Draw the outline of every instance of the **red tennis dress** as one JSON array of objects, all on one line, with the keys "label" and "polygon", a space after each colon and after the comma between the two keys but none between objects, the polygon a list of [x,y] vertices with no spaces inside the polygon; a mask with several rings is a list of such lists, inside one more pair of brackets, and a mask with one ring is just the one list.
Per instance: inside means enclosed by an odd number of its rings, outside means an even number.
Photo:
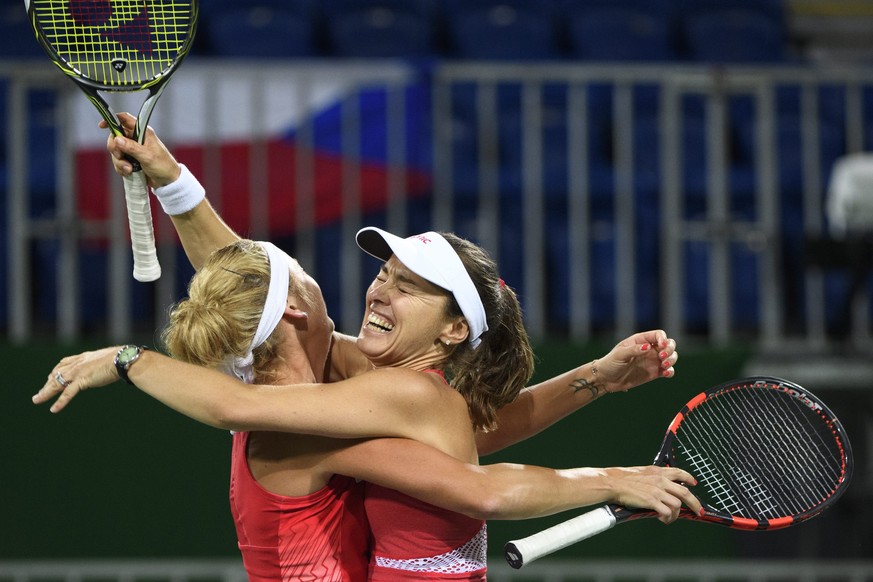
[{"label": "red tennis dress", "polygon": [[486,581],[487,532],[485,522],[433,506],[393,490],[367,483],[366,487],[365,504],[372,533],[374,546],[370,564],[370,581],[377,582],[419,580],[451,580]]},{"label": "red tennis dress", "polygon": [[[394,490],[367,483],[365,489],[365,507],[373,538],[373,552],[370,561],[370,581],[385,582],[419,580],[449,580],[486,581],[487,530],[485,521],[476,519],[431,505]],[[445,380],[443,373],[435,369],[426,371],[440,375]]]},{"label": "red tennis dress", "polygon": [[363,504],[363,486],[352,478],[335,474],[324,488],[305,496],[289,497],[268,492],[258,484],[251,474],[247,460],[248,432],[240,432],[233,435],[232,461],[230,484],[230,503],[244,565],[250,582],[288,582],[295,581],[342,582],[361,582],[367,580],[369,530]]}]

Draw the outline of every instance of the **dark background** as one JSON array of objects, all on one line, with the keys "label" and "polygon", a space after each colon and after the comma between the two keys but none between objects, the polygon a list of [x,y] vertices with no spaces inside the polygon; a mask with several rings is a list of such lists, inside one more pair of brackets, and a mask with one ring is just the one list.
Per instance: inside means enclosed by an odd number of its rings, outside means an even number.
[{"label": "dark background", "polygon": [[[155,557],[233,557],[238,555],[227,499],[231,439],[226,432],[201,425],[165,407],[122,382],[81,394],[64,412],[53,416],[46,406],[35,407],[30,400],[60,357],[100,345],[42,343],[25,346],[2,345],[0,364],[3,374],[0,404],[2,422],[0,496],[4,501],[0,529],[0,559]],[[865,433],[871,418],[869,394],[836,386],[810,387],[842,418],[855,450],[857,468],[852,487],[834,508],[812,521],[777,532],[736,532],[717,526],[680,521],[666,528],[654,519],[629,523],[557,553],[557,557],[749,557],[826,559],[870,557],[873,550],[868,502],[870,471]],[[625,394],[610,395],[524,443],[482,459],[483,463],[509,461],[556,467],[641,465],[650,463],[671,418],[688,399],[701,390],[741,375],[749,354],[743,349],[703,350],[682,346],[675,379],[660,380]],[[539,360],[536,379],[543,379],[607,352],[611,344],[576,345],[560,343],[537,345]],[[489,553],[497,557],[505,541],[526,535],[571,516],[571,512],[548,518],[513,522],[489,522]]]}]

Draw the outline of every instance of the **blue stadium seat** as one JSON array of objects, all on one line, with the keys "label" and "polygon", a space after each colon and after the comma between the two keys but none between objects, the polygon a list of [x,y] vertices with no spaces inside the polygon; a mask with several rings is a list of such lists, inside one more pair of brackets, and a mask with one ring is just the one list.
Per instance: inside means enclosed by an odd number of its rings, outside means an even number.
[{"label": "blue stadium seat", "polygon": [[665,15],[635,9],[607,7],[609,8],[576,9],[568,16],[567,23],[568,39],[572,56],[584,60],[615,61],[670,61],[676,58],[670,19]]},{"label": "blue stadium seat", "polygon": [[435,44],[433,19],[400,0],[373,0],[369,2],[357,0],[355,8],[330,13],[326,19],[329,39],[336,55],[346,57],[375,58],[410,58],[434,56],[437,52]]},{"label": "blue stadium seat", "polygon": [[[740,10],[757,12],[779,22],[785,22],[785,0],[669,0],[676,14],[687,15],[702,12],[707,12],[725,10]],[[617,0],[623,2],[636,0]],[[603,0],[592,0],[595,1],[605,1]],[[591,0],[582,0],[587,2]]]},{"label": "blue stadium seat", "polygon": [[[682,166],[680,170],[685,199],[686,216],[705,213],[707,202],[707,177],[706,170],[709,156],[705,122],[691,117],[683,119],[680,140]],[[654,204],[661,187],[661,133],[658,118],[644,117],[634,121],[635,185],[640,204]],[[729,203],[731,212],[751,219],[754,213],[753,194],[755,185],[754,175],[749,166],[731,155],[727,161]]]},{"label": "blue stadium seat", "polygon": [[[28,158],[27,177],[29,189],[29,203],[31,215],[38,217],[54,210],[57,169],[56,150],[56,128],[54,122],[56,114],[56,96],[51,90],[32,90],[27,93],[28,116],[26,122],[26,130],[28,137]],[[8,129],[7,122],[7,102],[8,80],[0,80],[0,192],[4,197],[8,182],[8,154],[6,141]],[[5,204],[4,200],[0,198],[0,203]]]},{"label": "blue stadium seat", "polygon": [[[551,205],[560,204],[565,200],[569,189],[568,169],[578,162],[570,158],[568,117],[565,106],[543,106],[541,113],[542,123],[540,157],[542,168],[542,182],[547,204]],[[604,199],[611,199],[614,194],[613,170],[605,142],[607,125],[603,117],[593,112],[588,115],[587,147],[588,151],[586,178],[590,187],[592,202],[595,206],[605,204]],[[522,174],[525,136],[520,112],[500,116],[500,145],[502,176],[508,185],[514,185],[516,191],[520,190],[524,178]]]},{"label": "blue stadium seat", "polygon": [[539,10],[533,5],[508,2],[478,2],[458,7],[447,15],[447,24],[453,55],[463,59],[496,60],[534,60],[553,59],[559,57],[559,50],[556,30],[549,11]]},{"label": "blue stadium seat", "polygon": [[[794,199],[798,199],[803,188],[804,148],[805,139],[801,117],[788,115],[778,118],[776,122],[776,141],[779,184],[783,192],[790,193]],[[844,134],[840,126],[826,119],[820,119],[818,143],[822,173],[822,183],[816,186],[821,192],[825,192],[830,169],[839,157],[845,153]],[[756,128],[754,120],[750,120],[738,127],[736,135],[739,154],[743,159],[753,163],[756,158],[755,136]]]},{"label": "blue stadium seat", "polygon": [[33,29],[28,21],[26,11],[23,2],[17,1],[13,2],[7,2],[0,6],[0,58],[13,59],[47,58],[45,53],[37,41]]},{"label": "blue stadium seat", "polygon": [[697,11],[683,17],[684,36],[689,58],[694,61],[712,63],[779,63],[786,60],[786,31],[783,23],[760,11],[736,9],[715,9],[706,11]]},{"label": "blue stadium seat", "polygon": [[456,199],[462,201],[475,200],[479,192],[479,174],[480,166],[479,141],[475,127],[467,120],[463,118],[455,118],[452,123],[452,133],[451,140],[453,189]]},{"label": "blue stadium seat", "polygon": [[317,6],[324,18],[330,19],[347,12],[382,6],[389,6],[394,9],[402,9],[426,17],[435,18],[442,8],[443,0],[332,0],[325,2],[318,0],[295,0],[297,1],[310,2]]},{"label": "blue stadium seat", "polygon": [[[729,321],[734,329],[749,329],[759,325],[759,297],[760,289],[758,264],[759,256],[743,244],[735,243],[730,246],[728,267],[730,270],[731,286],[729,290],[730,313]],[[684,288],[683,314],[686,319],[687,329],[692,332],[704,332],[710,324],[709,312],[712,295],[709,280],[709,272],[711,257],[710,243],[703,241],[689,241],[684,244],[684,250],[686,262],[686,274]]]},{"label": "blue stadium seat", "polygon": [[[97,243],[82,243],[76,259],[79,272],[79,296],[81,301],[80,318],[85,333],[97,331],[105,327],[109,315],[108,308],[109,303],[108,290],[109,257],[105,244]],[[33,295],[34,310],[40,323],[53,323],[57,321],[57,291],[64,288],[58,279],[58,264],[60,252],[58,240],[38,240],[33,245],[33,262],[34,266]],[[153,319],[152,307],[155,301],[151,295],[154,291],[153,285],[131,282],[131,317],[134,324],[147,324]]]},{"label": "blue stadium seat", "polygon": [[673,22],[679,13],[676,8],[677,0],[548,0],[545,4],[550,4],[555,18],[560,22],[568,22],[578,13],[588,13],[593,11],[610,10],[630,11],[636,13],[641,13],[661,17]]},{"label": "blue stadium seat", "polygon": [[269,1],[254,2],[243,5],[229,5],[212,10],[204,18],[203,23],[211,52],[217,56],[234,57],[290,58],[313,56],[316,52],[316,48],[313,17],[311,13],[274,4]]}]

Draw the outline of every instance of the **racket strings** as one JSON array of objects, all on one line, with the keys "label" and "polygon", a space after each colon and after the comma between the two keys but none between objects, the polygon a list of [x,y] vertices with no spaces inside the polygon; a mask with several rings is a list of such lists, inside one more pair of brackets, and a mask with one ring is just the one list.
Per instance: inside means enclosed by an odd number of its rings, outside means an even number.
[{"label": "racket strings", "polygon": [[[784,407],[777,401],[757,401],[755,397],[760,396],[764,398],[776,395],[775,391],[768,390],[759,393],[744,391],[731,392],[732,398],[720,398],[714,401],[724,405],[724,415],[743,419],[743,431],[739,432],[739,441],[743,448],[734,453],[738,455],[751,452],[748,458],[749,462],[742,474],[757,470],[762,471],[764,477],[768,479],[768,489],[778,500],[779,514],[796,513],[815,504],[818,498],[801,484],[813,485],[820,481],[808,461],[808,451],[798,448],[800,444],[807,443],[800,429],[803,425],[802,419],[795,414],[799,411],[790,400],[784,401],[790,406]],[[736,485],[748,494],[748,490],[742,488],[744,483],[740,480]],[[757,510],[754,502],[750,507]],[[763,514],[766,518],[775,516]],[[770,459],[778,459],[775,463]]]},{"label": "racket strings", "polygon": [[162,2],[146,0],[33,0],[33,10],[35,21],[49,45],[62,60],[79,74],[107,87],[140,86],[158,78],[174,64],[180,55],[186,51],[195,16],[190,0],[170,0]]},{"label": "racket strings", "polygon": [[[817,486],[810,489],[821,498],[830,495],[844,473],[843,454],[831,423],[825,418],[816,413],[799,399],[774,390],[764,390],[765,396],[771,400],[773,408],[779,410],[786,410],[786,416],[792,417],[780,425],[797,446],[797,454],[802,462],[800,466],[809,478],[809,484]],[[791,404],[786,407],[780,407],[777,401],[782,393],[781,399]],[[794,431],[787,431],[791,427]]]},{"label": "racket strings", "polygon": [[[773,415],[774,427],[780,428],[784,437],[784,441],[793,446],[793,458],[799,479],[806,486],[800,490],[807,494],[807,504],[811,507],[830,495],[838,482],[841,474],[842,456],[834,445],[836,441],[831,434],[829,443],[824,440],[824,420],[798,399],[776,390],[767,389],[760,392],[769,402]],[[784,414],[780,419],[779,413]]]},{"label": "racket strings", "polygon": [[686,459],[692,473],[708,491],[714,501],[711,505],[716,506],[732,513],[740,511],[741,505],[734,497],[731,491],[726,485],[727,481],[721,477],[715,465],[706,457],[687,446],[677,437],[678,442],[684,450]]},{"label": "racket strings", "polygon": [[842,474],[842,457],[831,427],[805,403],[783,391],[767,387],[745,387],[712,395],[700,405],[689,412],[676,431],[677,452],[686,462],[712,499],[710,505],[734,515],[758,519],[795,515],[814,507],[832,494]]},{"label": "racket strings", "polygon": [[[798,487],[797,475],[791,474],[787,467],[792,466],[801,473],[808,473],[807,469],[802,463],[803,457],[790,445],[798,441],[790,435],[778,435],[778,430],[791,425],[789,420],[781,418],[773,426],[774,432],[769,433],[763,430],[767,427],[767,421],[773,419],[772,413],[763,415],[759,406],[749,407],[754,402],[720,398],[712,401],[724,406],[714,409],[723,418],[737,418],[739,404],[749,409],[750,414],[738,417],[743,419],[742,426],[734,426],[729,444],[734,445],[727,451],[732,463],[729,482],[743,502],[743,515],[751,517],[776,517],[772,511],[779,509],[776,513],[795,513],[814,503],[814,498],[810,498],[802,487]],[[757,478],[753,489],[749,487],[756,470],[762,473],[762,477],[767,479],[766,489]],[[778,500],[778,505],[768,504],[764,508],[759,501],[766,498]],[[810,476],[806,474],[804,482],[810,482]],[[771,459],[782,459],[774,464]]]},{"label": "racket strings", "polygon": [[724,419],[719,417],[721,411],[713,409],[719,416],[711,418],[700,415],[695,416],[696,424],[690,423],[685,426],[678,443],[688,452],[696,451],[695,455],[706,459],[719,469],[710,471],[711,478],[700,479],[715,501],[712,505],[732,514],[748,516],[752,511],[757,511],[753,496],[771,498],[759,485],[751,498],[747,493],[746,488],[734,486],[746,476],[746,481],[751,481],[748,471],[733,459],[739,457],[736,442],[742,438],[742,433],[734,426],[725,423]]}]

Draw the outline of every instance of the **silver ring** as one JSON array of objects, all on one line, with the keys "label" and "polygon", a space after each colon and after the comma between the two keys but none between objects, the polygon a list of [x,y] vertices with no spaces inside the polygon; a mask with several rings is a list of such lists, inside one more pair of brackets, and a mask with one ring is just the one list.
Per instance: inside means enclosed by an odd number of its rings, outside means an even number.
[{"label": "silver ring", "polygon": [[54,378],[63,388],[65,388],[69,386],[71,382],[66,380],[63,376],[59,370],[55,375]]}]

